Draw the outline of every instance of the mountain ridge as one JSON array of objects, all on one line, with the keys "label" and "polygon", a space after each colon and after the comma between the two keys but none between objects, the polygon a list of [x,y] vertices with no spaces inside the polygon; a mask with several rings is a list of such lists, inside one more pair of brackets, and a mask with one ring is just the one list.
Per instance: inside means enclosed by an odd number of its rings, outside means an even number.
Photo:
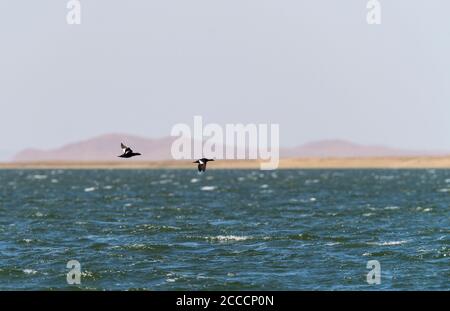
[{"label": "mountain ridge", "polygon": [[[144,155],[135,160],[138,161],[155,161],[168,160],[172,159],[171,152],[171,146],[174,140],[179,139],[179,137],[148,138],[140,136],[121,133],[109,133],[78,141],[69,143],[57,148],[45,150],[34,148],[28,148],[21,151],[14,155],[12,160],[14,162],[64,161],[121,161],[117,156],[121,153],[120,144],[122,142]],[[364,145],[340,139],[327,139],[310,142],[290,148],[280,148],[280,158],[302,158],[363,157],[391,157],[414,156],[434,156],[449,155],[450,152],[442,151],[430,151],[408,150],[379,145]]]}]

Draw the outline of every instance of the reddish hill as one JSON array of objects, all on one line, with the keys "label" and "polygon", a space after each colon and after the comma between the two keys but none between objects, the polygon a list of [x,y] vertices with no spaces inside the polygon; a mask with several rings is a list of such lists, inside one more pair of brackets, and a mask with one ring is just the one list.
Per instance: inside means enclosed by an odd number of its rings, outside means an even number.
[{"label": "reddish hill", "polygon": [[384,146],[371,146],[361,145],[341,140],[324,140],[322,141],[312,142],[293,148],[283,150],[282,155],[284,157],[318,157],[322,158],[331,157],[380,157],[385,156],[389,157],[404,156],[441,155],[446,153],[444,152],[430,152],[410,150],[404,150],[392,148]]},{"label": "reddish hill", "polygon": [[[152,139],[136,136],[124,134],[107,134],[83,141],[69,144],[56,149],[50,150],[28,149],[16,154],[12,161],[19,162],[65,161],[107,161],[122,160],[117,157],[121,152],[120,141],[132,147],[135,151],[143,154],[144,156],[133,158],[133,161],[146,161],[171,160],[171,146],[176,137],[167,137],[159,139]],[[412,151],[396,149],[382,146],[364,146],[341,140],[325,140],[305,144],[294,148],[285,148],[280,150],[280,157],[285,158],[300,158],[311,157],[318,158],[347,157],[420,156],[448,155],[450,152],[434,152]]]},{"label": "reddish hill", "polygon": [[125,134],[107,134],[80,142],[68,144],[57,149],[49,150],[27,149],[15,155],[12,161],[21,162],[60,161],[104,161],[121,160],[117,156],[121,154],[120,141],[135,149],[135,151],[144,154],[140,157],[133,158],[136,160],[145,160],[149,161],[156,160],[165,160],[171,158],[170,151],[171,145],[174,138],[170,137],[158,139],[151,139]]}]

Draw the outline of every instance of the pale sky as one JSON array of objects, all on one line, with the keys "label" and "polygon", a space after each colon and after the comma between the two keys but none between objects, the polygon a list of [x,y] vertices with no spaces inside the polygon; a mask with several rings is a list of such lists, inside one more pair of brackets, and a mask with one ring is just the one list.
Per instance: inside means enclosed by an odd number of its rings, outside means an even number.
[{"label": "pale sky", "polygon": [[97,135],[114,132],[135,134],[146,137],[168,136],[174,123],[193,123],[193,115],[202,115],[205,123],[280,123],[281,145],[292,146],[314,140],[339,138],[365,144],[381,144],[410,149],[450,149],[450,0],[380,0],[382,7],[382,25],[366,24],[366,0],[130,0],[100,0],[82,1],[82,25],[66,25],[66,0],[11,0],[0,2],[0,90],[1,132],[0,161],[26,147],[51,148]]}]

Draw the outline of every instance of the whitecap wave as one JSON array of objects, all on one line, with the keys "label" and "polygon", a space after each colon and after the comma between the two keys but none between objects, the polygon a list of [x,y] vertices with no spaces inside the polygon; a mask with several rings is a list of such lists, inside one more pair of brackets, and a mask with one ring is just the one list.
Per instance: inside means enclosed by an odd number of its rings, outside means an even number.
[{"label": "whitecap wave", "polygon": [[252,238],[249,236],[245,236],[227,235],[218,235],[220,236],[207,237],[206,239],[210,240],[219,241],[244,241]]},{"label": "whitecap wave", "polygon": [[214,186],[204,186],[200,189],[203,191],[213,191],[218,187]]},{"label": "whitecap wave", "polygon": [[397,241],[393,241],[375,242],[368,242],[367,244],[371,245],[384,246],[391,246],[400,245],[404,244],[408,242],[407,240],[401,240]]},{"label": "whitecap wave", "polygon": [[33,175],[32,174],[31,179],[39,180],[42,180],[47,178],[47,175],[43,175],[35,174],[37,175]]},{"label": "whitecap wave", "polygon": [[395,206],[387,206],[383,209],[388,210],[396,210],[400,208],[401,207]]},{"label": "whitecap wave", "polygon": [[36,274],[37,272],[36,270],[30,269],[23,269],[25,270],[21,270],[26,274]]}]

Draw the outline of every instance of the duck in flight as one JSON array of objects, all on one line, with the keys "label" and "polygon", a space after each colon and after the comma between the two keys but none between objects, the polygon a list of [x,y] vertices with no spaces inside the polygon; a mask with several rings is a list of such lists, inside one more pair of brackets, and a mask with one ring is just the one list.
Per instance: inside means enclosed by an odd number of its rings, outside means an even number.
[{"label": "duck in flight", "polygon": [[207,162],[212,161],[214,161],[214,159],[211,159],[204,158],[200,159],[192,163],[197,163],[198,165],[198,171],[201,172],[205,172],[206,168]]},{"label": "duck in flight", "polygon": [[121,147],[123,151],[123,154],[118,156],[118,157],[125,158],[130,158],[135,156],[139,156],[142,154],[138,153],[134,153],[133,150],[122,143],[121,142]]}]

